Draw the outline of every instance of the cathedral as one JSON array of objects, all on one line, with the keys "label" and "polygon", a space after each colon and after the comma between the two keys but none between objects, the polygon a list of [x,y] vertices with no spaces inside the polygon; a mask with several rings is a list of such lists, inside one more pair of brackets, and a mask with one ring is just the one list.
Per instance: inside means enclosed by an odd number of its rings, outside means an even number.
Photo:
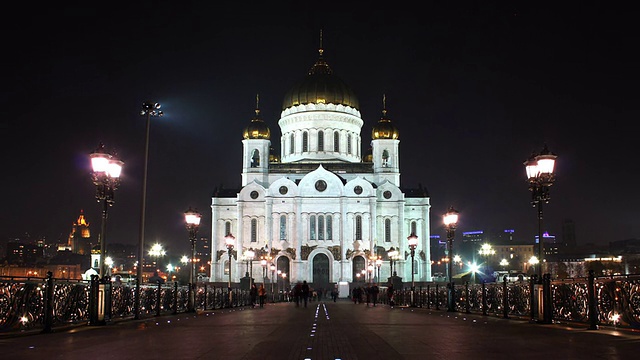
[{"label": "cathedral", "polygon": [[[211,282],[227,282],[231,271],[231,282],[237,283],[251,271],[251,276],[261,282],[265,269],[260,260],[267,259],[266,275],[272,281],[282,280],[291,283],[305,280],[317,289],[338,287],[343,297],[355,283],[380,281],[383,286],[395,272],[405,282],[431,281],[430,228],[430,199],[426,188],[404,189],[400,181],[399,130],[387,116],[386,100],[383,96],[381,117],[372,128],[370,148],[364,156],[361,151],[363,120],[360,113],[358,99],[349,86],[335,75],[323,56],[323,50],[320,46],[318,59],[304,78],[285,93],[278,125],[280,129],[280,155],[274,154],[270,129],[261,118],[258,100],[254,116],[243,132],[242,176],[240,189],[216,188],[212,199],[212,235]],[[412,263],[407,238],[416,235],[418,240]],[[247,250],[253,251],[257,266],[248,266]],[[232,241],[233,247],[229,252],[225,241]],[[399,254],[392,258],[388,253],[394,250]],[[272,269],[272,263],[280,277]]]}]

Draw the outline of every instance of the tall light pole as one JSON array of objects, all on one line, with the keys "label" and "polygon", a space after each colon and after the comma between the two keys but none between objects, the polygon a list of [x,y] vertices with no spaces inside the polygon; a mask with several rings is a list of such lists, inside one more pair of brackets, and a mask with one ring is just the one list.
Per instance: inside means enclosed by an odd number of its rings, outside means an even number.
[{"label": "tall light pole", "polygon": [[[455,235],[455,230],[457,226],[459,212],[457,211],[451,206],[447,212],[443,216],[443,221],[447,231],[447,243],[449,254],[453,254],[453,242]],[[451,312],[455,311],[454,296],[454,285],[452,277],[453,271],[453,261],[449,261],[448,264],[448,309],[447,311]]]},{"label": "tall light pole", "polygon": [[395,259],[398,254],[398,251],[393,247],[391,247],[388,252],[389,259],[390,263],[390,270],[393,278],[394,277],[398,275],[394,269],[394,263]]},{"label": "tall light pole", "polygon": [[411,306],[414,307],[416,306],[415,301],[415,284],[414,280],[415,266],[414,261],[415,255],[415,251],[418,242],[418,238],[416,234],[412,233],[407,237],[408,245],[410,249],[411,261]]},{"label": "tall light pole", "polygon": [[184,213],[187,230],[188,230],[191,247],[191,265],[189,279],[189,288],[188,311],[193,312],[195,311],[195,292],[196,288],[194,280],[195,280],[195,268],[196,250],[197,234],[202,215],[197,210],[193,210],[190,206],[189,209]]},{"label": "tall light pole", "polygon": [[488,270],[488,263],[491,256],[495,255],[495,249],[493,249],[491,245],[487,243],[481,245],[481,249],[479,251],[479,255],[485,257],[485,272],[484,270],[485,276]]},{"label": "tall light pole", "polygon": [[549,202],[550,198],[549,189],[555,180],[554,167],[557,156],[551,153],[545,145],[542,151],[538,154],[534,154],[527,160],[524,163],[528,180],[529,188],[532,194],[531,204],[538,209],[538,246],[537,257],[541,265],[537,269],[537,281],[542,284],[542,267],[544,260],[543,218],[543,204]]},{"label": "tall light pole", "polygon": [[382,260],[381,257],[379,257],[376,259],[377,275],[377,286],[380,287],[380,269],[382,264]]},{"label": "tall light pole", "polygon": [[251,289],[252,285],[252,278],[253,274],[252,270],[252,266],[255,255],[255,253],[253,250],[249,249],[250,250],[245,251],[245,258],[248,263],[248,274],[247,272],[249,279],[249,289]]},{"label": "tall light pole", "polygon": [[228,281],[229,303],[229,307],[231,307],[232,301],[232,285],[231,287],[232,279],[232,268],[231,264],[232,260],[232,253],[235,243],[235,238],[230,232],[225,238],[226,248],[227,246],[228,252]]},{"label": "tall light pole", "polygon": [[272,299],[275,303],[275,297],[274,288],[273,284],[275,279],[274,277],[276,268],[275,264],[271,263],[270,265],[271,275],[272,275],[270,280],[271,286]]},{"label": "tall light pole", "polygon": [[267,265],[267,260],[263,257],[260,262],[261,266],[263,271],[262,270],[263,276],[263,285],[267,285],[266,284],[267,271],[266,273]]},{"label": "tall light pole", "polygon": [[90,156],[92,167],[92,180],[96,188],[96,192],[95,196],[98,202],[103,202],[101,231],[100,236],[100,251],[99,274],[101,279],[108,273],[105,268],[106,250],[106,227],[108,215],[108,209],[115,202],[114,197],[114,191],[118,188],[121,171],[124,163],[117,158],[115,154],[106,152],[103,144],[100,144],[98,148],[91,153]]},{"label": "tall light pole", "polygon": [[158,117],[163,116],[163,112],[158,110],[161,107],[159,103],[155,103],[148,101],[143,103],[140,115],[146,117],[146,133],[145,138],[144,169],[143,174],[140,225],[138,252],[138,260],[136,290],[136,299],[134,307],[134,319],[140,319],[140,308],[141,296],[140,285],[143,279],[144,243],[145,222],[146,204],[147,179],[148,169],[149,140],[150,126],[150,121],[151,117]]}]

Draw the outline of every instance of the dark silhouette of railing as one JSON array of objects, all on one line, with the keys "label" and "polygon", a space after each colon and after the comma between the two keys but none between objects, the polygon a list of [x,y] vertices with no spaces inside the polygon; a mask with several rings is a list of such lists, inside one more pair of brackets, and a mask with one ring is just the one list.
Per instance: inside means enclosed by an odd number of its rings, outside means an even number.
[{"label": "dark silhouette of railing", "polygon": [[[50,271],[45,278],[35,277],[0,277],[0,332],[49,332],[53,329],[85,324],[98,325],[111,321],[127,320],[135,318],[135,283],[113,283],[109,281],[98,281],[97,276],[89,281],[54,279]],[[188,312],[189,285],[169,284],[141,284],[140,313],[141,318]],[[198,283],[195,292],[195,310],[199,311],[251,305],[248,291],[235,288],[231,289],[206,283]],[[101,304],[99,298],[106,295],[105,301]]]},{"label": "dark silhouette of railing", "polygon": [[[544,311],[550,311],[551,322],[570,322],[587,324],[590,329],[597,329],[599,325],[614,326],[623,328],[640,329],[640,275],[628,275],[597,277],[590,273],[590,277],[548,281],[549,294],[545,299],[548,310],[543,309],[532,311],[531,304],[539,302],[533,297],[543,294],[535,294],[536,288],[533,281],[509,281],[505,278],[500,282],[476,284],[466,283],[454,286],[454,305],[457,312],[478,314],[508,318],[516,318],[540,321],[545,317]],[[447,310],[447,283],[432,283],[425,286],[416,287],[416,297],[415,306],[439,310]],[[393,293],[394,306],[411,306],[411,288],[405,288]],[[380,297],[382,302],[389,304],[389,297],[385,290]]]},{"label": "dark silhouette of railing", "polygon": [[[538,321],[548,315],[555,322],[567,322],[584,323],[594,330],[600,325],[616,326],[621,328],[640,329],[640,275],[596,277],[591,273],[589,277],[550,281],[547,277],[543,286],[549,291],[545,298],[549,314],[533,310],[530,304],[537,303],[535,281],[506,281],[477,284],[465,283],[453,286],[455,312],[471,313],[508,318],[518,318]],[[135,283],[125,283],[99,282],[97,277],[89,281],[55,279],[49,272],[45,278],[33,277],[0,277],[0,332],[49,332],[56,328],[79,325],[99,325],[106,322],[135,319]],[[141,318],[188,312],[189,285],[169,284],[141,284],[140,311]],[[248,291],[207,283],[197,283],[195,287],[195,311],[218,309],[251,305]],[[425,286],[416,286],[414,306],[447,311],[447,285],[443,283],[430,283]],[[411,306],[411,288],[396,290],[393,297],[395,306]],[[281,291],[273,296],[272,301],[289,301],[288,293]],[[389,304],[388,294],[384,290],[379,297],[380,302]],[[106,296],[103,304],[99,304],[99,296]]]}]

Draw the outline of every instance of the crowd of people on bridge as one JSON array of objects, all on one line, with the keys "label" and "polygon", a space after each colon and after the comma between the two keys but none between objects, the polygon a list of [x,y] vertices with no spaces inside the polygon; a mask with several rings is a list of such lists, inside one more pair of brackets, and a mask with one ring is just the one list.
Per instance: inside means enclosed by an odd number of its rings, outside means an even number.
[{"label": "crowd of people on bridge", "polygon": [[360,304],[366,302],[367,307],[370,304],[375,307],[378,302],[378,296],[380,291],[378,285],[374,283],[372,284],[368,284],[364,286],[358,286],[354,287],[351,291],[351,298],[354,304]]}]

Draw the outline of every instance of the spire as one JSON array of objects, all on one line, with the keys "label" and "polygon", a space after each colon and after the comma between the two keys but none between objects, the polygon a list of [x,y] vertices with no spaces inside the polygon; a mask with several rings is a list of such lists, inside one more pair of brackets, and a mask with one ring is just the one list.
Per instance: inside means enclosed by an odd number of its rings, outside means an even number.
[{"label": "spire", "polygon": [[386,94],[383,94],[383,105],[382,114],[383,118],[386,117],[386,111],[387,113],[386,106]]},{"label": "spire", "polygon": [[320,29],[320,42],[319,53],[319,57],[322,58],[323,54],[323,38],[322,29]]},{"label": "spire", "polygon": [[256,117],[258,117],[260,112],[259,107],[259,94],[256,94],[256,110],[255,108]]}]

